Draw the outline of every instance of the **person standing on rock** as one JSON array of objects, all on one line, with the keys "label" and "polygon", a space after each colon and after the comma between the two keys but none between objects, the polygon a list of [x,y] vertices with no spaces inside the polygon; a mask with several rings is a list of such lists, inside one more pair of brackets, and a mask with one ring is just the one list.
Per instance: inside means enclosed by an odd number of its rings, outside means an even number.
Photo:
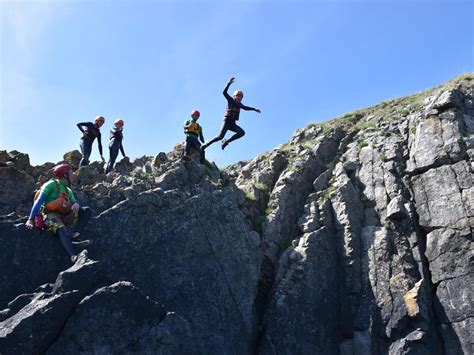
[{"label": "person standing on rock", "polygon": [[[242,137],[245,135],[245,131],[235,123],[239,120],[240,109],[262,113],[259,109],[247,106],[242,104],[243,94],[242,90],[237,90],[234,92],[232,98],[227,92],[231,84],[236,80],[232,76],[224,89],[223,94],[227,100],[228,103],[221,128],[220,133],[208,142],[202,145],[202,149],[205,149],[215,142],[221,140],[222,140],[221,148],[224,149],[229,143]],[[236,133],[226,141],[224,138],[228,130]]]},{"label": "person standing on rock", "polygon": [[80,147],[82,154],[82,159],[79,165],[80,167],[85,166],[89,164],[89,158],[91,154],[93,142],[97,138],[99,150],[102,162],[106,162],[103,157],[100,128],[104,123],[106,119],[102,116],[96,116],[94,123],[90,122],[81,122],[76,125],[83,134],[80,141]]},{"label": "person standing on rock", "polygon": [[197,110],[193,110],[191,113],[191,119],[184,122],[184,131],[186,135],[186,143],[184,151],[184,156],[188,157],[192,147],[200,153],[200,161],[202,165],[205,160],[205,154],[203,149],[201,149],[201,142],[204,143],[204,139],[202,131],[202,128],[197,122],[200,116],[200,112]]},{"label": "person standing on rock", "polygon": [[[44,225],[45,229],[59,236],[64,248],[69,255],[72,263],[76,262],[77,254],[73,245],[86,246],[91,242],[86,241],[74,242],[71,240],[79,237],[83,229],[92,215],[92,210],[88,207],[81,207],[76,200],[70,187],[74,176],[71,167],[67,164],[60,164],[53,168],[53,174],[55,178],[43,184],[41,188],[35,196],[35,200],[28,219],[25,226],[29,229],[34,228],[38,216],[42,217]],[[67,228],[74,227],[72,231]]]},{"label": "person standing on rock", "polygon": [[112,170],[119,152],[119,149],[124,159],[126,156],[123,147],[122,143],[123,137],[123,130],[124,122],[121,118],[114,121],[114,126],[110,132],[109,153],[109,161],[106,168],[106,174]]}]

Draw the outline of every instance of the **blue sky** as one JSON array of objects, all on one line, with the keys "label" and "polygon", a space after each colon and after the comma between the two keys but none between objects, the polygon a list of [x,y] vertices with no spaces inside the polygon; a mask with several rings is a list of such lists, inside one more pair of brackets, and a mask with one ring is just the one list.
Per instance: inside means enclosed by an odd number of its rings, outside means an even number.
[{"label": "blue sky", "polygon": [[[295,130],[312,122],[321,122],[353,110],[372,105],[384,100],[417,92],[440,84],[462,73],[474,71],[474,6],[472,1],[231,1],[21,1],[1,0],[0,5],[0,149],[26,151],[34,164],[60,160],[65,152],[78,148],[80,133],[75,124],[82,121],[91,121],[98,114],[106,117],[103,133],[104,157],[108,159],[108,133],[114,119],[120,117],[125,120],[123,145],[128,156],[132,158],[171,150],[177,142],[183,141],[182,124],[192,109],[199,109],[205,138],[209,139],[218,133],[226,103],[221,91],[230,77],[235,75],[236,81],[230,91],[241,87],[245,94],[243,103],[262,109],[262,114],[242,111],[240,124],[248,134],[222,151],[217,143],[207,149],[207,157],[222,166],[257,155],[287,141]],[[91,159],[99,158],[96,144]]]}]

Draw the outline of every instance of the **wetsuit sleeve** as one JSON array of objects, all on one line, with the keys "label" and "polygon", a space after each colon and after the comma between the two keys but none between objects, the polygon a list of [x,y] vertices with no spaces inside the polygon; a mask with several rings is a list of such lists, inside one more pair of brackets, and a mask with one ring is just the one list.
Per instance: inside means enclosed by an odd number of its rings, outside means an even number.
[{"label": "wetsuit sleeve", "polygon": [[100,132],[97,138],[98,142],[99,152],[102,157],[103,154],[102,147],[101,138],[101,134]]},{"label": "wetsuit sleeve", "polygon": [[202,127],[200,126],[199,136],[200,136],[199,138],[202,143],[206,142],[205,141],[203,136]]},{"label": "wetsuit sleeve", "polygon": [[190,126],[191,124],[191,120],[186,120],[188,121],[185,121],[183,126],[186,128]]},{"label": "wetsuit sleeve", "polygon": [[82,128],[84,127],[88,127],[88,123],[90,122],[80,122],[82,123],[77,123],[77,126],[79,130],[83,133],[85,133],[84,129]]},{"label": "wetsuit sleeve", "polygon": [[34,203],[30,213],[29,218],[30,220],[35,218],[39,213],[40,208],[44,202],[45,202],[47,197],[47,193],[43,191],[42,191],[39,196],[37,200]]},{"label": "wetsuit sleeve", "polygon": [[228,90],[231,84],[232,83],[228,83],[225,87],[223,91],[223,94],[228,101],[233,100],[231,96],[228,94]]},{"label": "wetsuit sleeve", "polygon": [[120,142],[120,150],[122,154],[123,157],[125,157],[124,149],[123,148],[122,142]]},{"label": "wetsuit sleeve", "polygon": [[246,106],[242,104],[240,105],[241,109],[248,111],[252,111],[250,110],[256,111],[256,109],[252,107]]},{"label": "wetsuit sleeve", "polygon": [[76,203],[77,201],[71,189],[69,188],[67,189],[68,193],[68,196],[71,203],[72,204]]}]

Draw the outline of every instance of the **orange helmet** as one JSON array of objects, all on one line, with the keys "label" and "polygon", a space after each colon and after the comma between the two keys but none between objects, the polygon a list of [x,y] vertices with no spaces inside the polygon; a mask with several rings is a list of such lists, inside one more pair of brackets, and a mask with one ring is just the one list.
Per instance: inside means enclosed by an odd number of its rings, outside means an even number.
[{"label": "orange helmet", "polygon": [[124,125],[124,121],[121,119],[117,119],[114,121],[114,125],[121,124],[122,126]]}]

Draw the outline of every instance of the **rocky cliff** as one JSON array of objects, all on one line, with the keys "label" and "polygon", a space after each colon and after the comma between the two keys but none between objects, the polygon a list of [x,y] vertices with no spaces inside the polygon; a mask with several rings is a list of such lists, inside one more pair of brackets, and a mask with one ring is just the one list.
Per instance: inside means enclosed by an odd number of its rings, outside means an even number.
[{"label": "rocky cliff", "polygon": [[[473,354],[473,249],[472,239],[474,195],[472,174],[474,149],[474,75],[465,75],[434,89],[408,97],[388,101],[321,124],[314,124],[296,131],[289,142],[251,160],[220,170],[214,165],[181,160],[179,146],[171,153],[118,162],[115,172],[104,175],[102,165],[95,163],[77,170],[76,198],[96,211],[84,234],[94,242],[71,267],[58,239],[47,233],[27,231],[24,225],[35,189],[48,179],[52,163],[31,167],[26,153],[0,151],[0,241],[4,251],[0,263],[0,353],[100,353],[311,354]],[[76,168],[80,157],[76,151],[64,155],[64,159]]]}]

